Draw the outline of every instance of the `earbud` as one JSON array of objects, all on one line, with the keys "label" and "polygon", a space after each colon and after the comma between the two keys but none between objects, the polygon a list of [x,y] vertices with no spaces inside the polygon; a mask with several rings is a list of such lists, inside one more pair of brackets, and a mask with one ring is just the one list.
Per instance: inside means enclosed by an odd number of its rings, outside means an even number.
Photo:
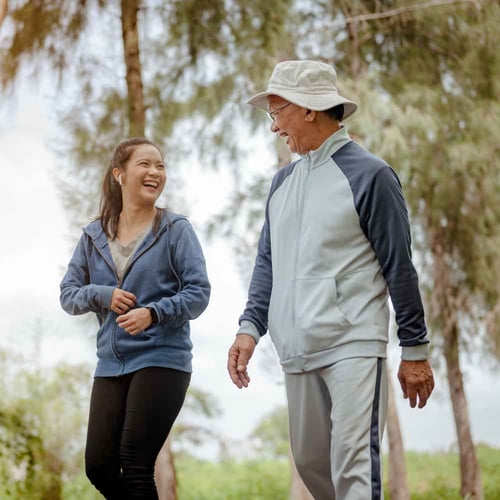
[{"label": "earbud", "polygon": [[121,173],[118,177],[118,182],[121,187],[122,185],[122,178]]}]

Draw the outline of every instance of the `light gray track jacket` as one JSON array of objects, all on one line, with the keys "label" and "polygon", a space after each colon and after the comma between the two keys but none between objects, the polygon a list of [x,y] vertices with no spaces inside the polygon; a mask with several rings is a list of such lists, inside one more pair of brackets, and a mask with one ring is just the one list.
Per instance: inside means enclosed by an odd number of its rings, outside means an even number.
[{"label": "light gray track jacket", "polygon": [[241,318],[238,332],[252,335],[256,341],[269,330],[284,370],[290,373],[309,371],[349,357],[386,357],[389,318],[387,287],[394,307],[403,359],[414,360],[426,359],[428,342],[417,275],[411,259],[411,238],[407,211],[400,183],[394,171],[383,161],[352,141],[344,127],[331,136],[317,149],[279,171],[273,180],[267,203],[265,222],[261,234],[246,308]]}]

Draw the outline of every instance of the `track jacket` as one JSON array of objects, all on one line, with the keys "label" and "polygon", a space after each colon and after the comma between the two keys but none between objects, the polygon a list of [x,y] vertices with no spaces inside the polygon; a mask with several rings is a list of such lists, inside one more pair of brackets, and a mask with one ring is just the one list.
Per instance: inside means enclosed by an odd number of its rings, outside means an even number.
[{"label": "track jacket", "polygon": [[428,342],[417,275],[411,259],[411,241],[408,215],[400,183],[394,171],[383,161],[352,141],[344,127],[331,136],[317,149],[279,171],[274,177],[267,202],[265,221],[260,237],[257,256],[250,285],[247,306],[240,320],[239,333],[248,333],[257,341],[268,329],[284,370],[290,374],[316,369],[349,357],[386,357],[389,316],[387,287],[394,307],[403,359],[413,360],[426,359]]},{"label": "track jacket", "polygon": [[[159,231],[155,235],[151,229],[128,263],[122,282],[119,282],[106,237],[99,220],[92,222],[85,228],[61,284],[60,302],[64,310],[70,314],[96,313],[99,324],[97,335],[97,354],[98,360],[95,376],[117,376],[150,366],[165,367],[191,372],[192,349],[189,321],[200,315],[208,304],[210,289],[205,262],[199,242],[189,222],[183,217],[176,214],[164,212]],[[148,307],[154,309],[158,321],[136,336],[127,333],[116,324],[117,314],[110,310],[112,292],[118,287],[135,294],[137,301],[136,307]]]}]

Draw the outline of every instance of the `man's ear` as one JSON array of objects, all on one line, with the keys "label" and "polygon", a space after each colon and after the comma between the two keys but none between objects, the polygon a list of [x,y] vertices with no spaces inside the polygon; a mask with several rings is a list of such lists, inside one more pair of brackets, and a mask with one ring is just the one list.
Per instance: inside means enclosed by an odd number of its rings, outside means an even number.
[{"label": "man's ear", "polygon": [[316,117],[317,111],[306,109],[305,117],[305,121],[310,122],[314,121],[315,117]]}]

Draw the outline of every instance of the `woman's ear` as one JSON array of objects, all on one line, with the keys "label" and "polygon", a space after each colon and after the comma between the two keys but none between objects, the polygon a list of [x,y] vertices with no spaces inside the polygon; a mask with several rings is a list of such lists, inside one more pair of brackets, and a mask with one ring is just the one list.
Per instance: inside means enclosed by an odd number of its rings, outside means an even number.
[{"label": "woman's ear", "polygon": [[114,168],[112,172],[112,174],[116,182],[121,186],[122,184],[122,173],[120,169],[116,168]]}]

